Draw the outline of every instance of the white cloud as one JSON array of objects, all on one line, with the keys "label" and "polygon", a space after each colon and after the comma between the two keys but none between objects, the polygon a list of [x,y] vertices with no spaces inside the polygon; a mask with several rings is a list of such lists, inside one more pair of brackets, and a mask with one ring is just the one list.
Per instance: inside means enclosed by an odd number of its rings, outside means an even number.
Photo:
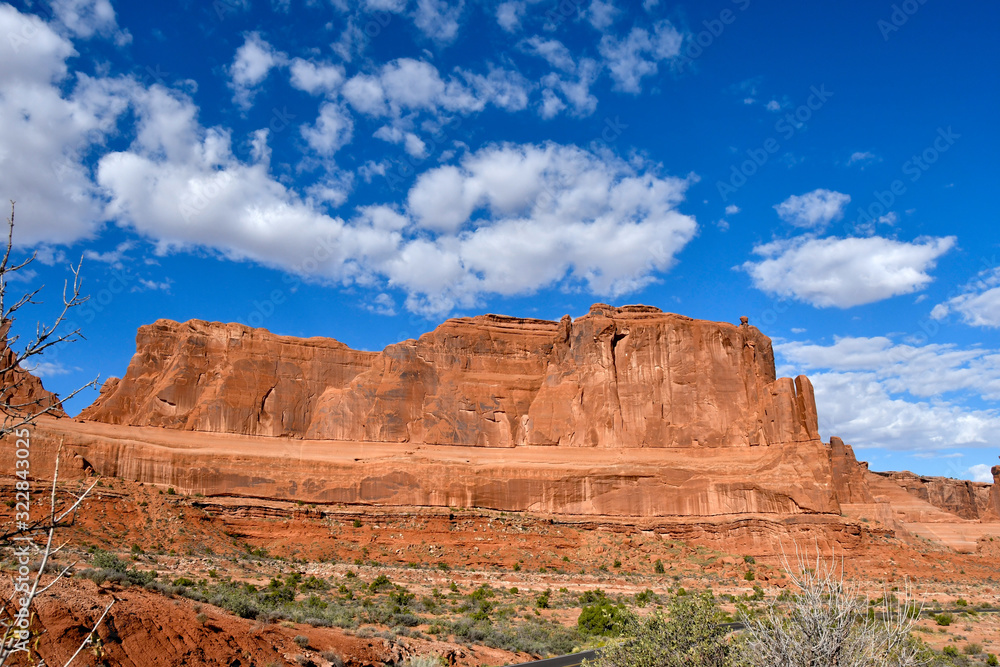
[{"label": "white cloud", "polygon": [[329,95],[337,91],[344,79],[344,70],[342,66],[325,63],[316,63],[299,58],[295,58],[290,62],[291,85],[310,94],[325,94]]},{"label": "white cloud", "polygon": [[326,215],[318,207],[325,195],[310,188],[304,198],[271,176],[265,159],[248,165],[233,156],[227,131],[199,126],[191,99],[155,86],[136,95],[137,138],[129,150],[108,154],[98,162],[98,180],[110,198],[107,215],[154,241],[160,253],[207,247],[232,260],[249,260],[323,281],[370,286],[386,285],[405,291],[409,310],[441,314],[459,305],[473,305],[482,294],[522,294],[560,283],[578,284],[599,295],[616,296],[645,286],[673,264],[676,255],[696,233],[696,221],[676,211],[689,181],[657,176],[653,165],[595,155],[571,146],[494,145],[466,156],[460,164],[436,168],[422,174],[409,192],[407,209],[397,212],[393,206],[369,207],[348,221]]},{"label": "white cloud", "polygon": [[130,241],[125,241],[118,244],[115,249],[103,252],[99,252],[92,250],[86,250],[83,254],[84,259],[108,264],[115,268],[123,268],[123,260],[127,258],[125,253],[134,247],[134,243]]},{"label": "white cloud", "polygon": [[983,483],[993,483],[994,479],[991,470],[991,466],[987,464],[975,464],[977,465],[970,466],[966,472],[973,481]]},{"label": "white cloud", "polygon": [[593,0],[583,14],[589,22],[597,31],[603,31],[610,27],[614,22],[619,11],[611,0]]},{"label": "white cloud", "polygon": [[894,394],[904,393],[927,398],[954,392],[971,392],[986,400],[1000,400],[1000,350],[985,349],[977,347],[963,348],[949,344],[932,344],[916,345],[894,343],[889,337],[844,337],[835,339],[834,344],[824,345],[792,341],[775,345],[783,357],[797,367],[807,369],[826,369],[838,372],[870,372]]},{"label": "white cloud", "polygon": [[818,373],[810,376],[816,391],[816,398],[819,409],[821,433],[826,437],[836,435],[859,447],[882,447],[898,450],[930,450],[961,446],[992,446],[995,442],[995,435],[1000,427],[1000,415],[996,411],[971,409],[956,404],[939,401],[912,401],[892,396],[872,373]]},{"label": "white cloud", "polygon": [[947,316],[951,311],[960,315],[964,323],[973,326],[992,328],[1000,328],[1000,267],[982,271],[976,279],[964,287],[963,293],[935,306],[930,314],[932,318],[940,320]]},{"label": "white cloud", "polygon": [[86,39],[92,38],[96,35],[113,38],[116,43],[121,46],[129,43],[132,39],[129,33],[120,29],[117,24],[114,10],[109,0],[53,0],[50,5],[57,20],[74,36]]},{"label": "white cloud", "polygon": [[362,304],[369,311],[380,315],[393,316],[397,314],[395,301],[388,293],[380,293],[370,301]]},{"label": "white cloud", "polygon": [[1000,413],[993,409],[967,408],[969,396],[988,401],[1000,399],[1000,351],[940,344],[916,345],[897,344],[887,337],[848,337],[836,339],[830,346],[793,341],[775,344],[775,350],[782,362],[779,373],[808,371],[816,389],[821,430],[825,436],[837,435],[858,446],[867,447],[879,446],[900,450],[932,450],[958,446],[987,446],[995,442],[995,430],[1000,427]]},{"label": "white cloud", "polygon": [[658,62],[678,57],[684,37],[666,20],[655,23],[652,34],[643,28],[634,27],[623,40],[611,35],[605,35],[600,41],[599,50],[612,77],[615,89],[636,94],[641,92],[643,78],[656,74],[658,70]]},{"label": "white cloud", "polygon": [[459,21],[464,7],[464,0],[450,3],[445,0],[417,0],[417,6],[413,18],[415,26],[425,35],[432,40],[442,44],[448,44],[454,41],[457,36],[460,25]]},{"label": "white cloud", "polygon": [[88,166],[84,162],[87,154],[117,131],[117,121],[127,108],[131,83],[124,79],[96,79],[81,73],[71,80],[67,79],[66,59],[77,55],[72,44],[36,16],[21,14],[10,5],[0,4],[0,107],[0,171],[3,189],[0,200],[17,200],[15,243],[30,245],[40,243],[71,243],[94,234],[101,224],[100,194],[91,180]]},{"label": "white cloud", "polygon": [[545,59],[551,66],[566,71],[571,72],[575,70],[575,62],[568,48],[561,41],[554,39],[547,39],[536,35],[524,40],[519,45],[527,52]]},{"label": "white cloud", "polygon": [[726,215],[734,215],[740,212],[740,209],[737,205],[733,204],[726,206],[725,211]]},{"label": "white cloud", "polygon": [[338,150],[351,141],[353,130],[353,121],[350,115],[343,106],[328,102],[321,105],[318,118],[312,126],[304,126],[301,130],[301,134],[311,148],[321,155],[327,157],[331,156]]},{"label": "white cloud", "polygon": [[480,111],[488,104],[510,111],[522,110],[527,104],[527,92],[531,84],[516,72],[494,68],[484,75],[456,69],[456,75],[444,80],[435,66],[426,62],[402,57],[385,64],[374,74],[358,74],[343,84],[342,94],[355,109],[367,115],[400,118],[404,113],[425,111],[438,115],[441,111],[467,114]]},{"label": "white cloud", "polygon": [[923,238],[909,243],[876,236],[864,238],[851,237],[841,238],[832,237],[820,239],[808,237],[776,241],[753,248],[755,253],[764,259],[744,263],[742,267],[751,275],[755,287],[772,294],[805,302],[817,307],[831,307],[844,308],[871,303],[902,294],[908,294],[924,288],[933,278],[926,272],[935,267],[937,259],[955,245],[955,237]]},{"label": "white cloud", "polygon": [[407,0],[364,0],[366,9],[373,11],[383,11],[393,13],[399,13],[405,10],[407,4]]},{"label": "white cloud", "polygon": [[886,337],[862,338],[838,338],[832,345],[820,345],[795,341],[775,344],[775,351],[781,361],[778,373],[809,372],[815,389],[821,431],[824,436],[836,435],[859,447],[885,447],[898,450],[932,451],[957,446],[989,446],[995,442],[995,432],[1000,426],[1000,413],[992,409],[966,408],[964,397],[977,396],[988,401],[1000,397],[1000,351],[935,344],[916,346],[896,344]]},{"label": "white cloud", "polygon": [[43,379],[56,376],[69,374],[74,371],[68,369],[59,362],[39,361],[34,361],[33,365],[29,364],[26,369],[33,374]]},{"label": "white cloud", "polygon": [[287,56],[276,50],[256,32],[252,32],[245,35],[245,41],[237,50],[232,64],[229,69],[231,81],[230,86],[234,91],[234,102],[245,109],[249,109],[259,86],[266,78],[273,68],[283,65],[287,62]]},{"label": "white cloud", "polygon": [[852,165],[859,164],[863,166],[878,159],[872,152],[862,151],[852,153],[848,160],[847,164]]},{"label": "white cloud", "polygon": [[831,222],[842,218],[847,205],[851,200],[849,195],[825,189],[817,189],[802,195],[794,195],[774,207],[780,217],[794,226],[805,228],[820,229],[824,228]]},{"label": "white cloud", "polygon": [[780,111],[782,105],[776,100],[770,100],[766,105],[766,110],[774,112]]},{"label": "white cloud", "polygon": [[[587,58],[582,58],[577,66],[575,77],[564,76],[553,72],[543,77],[541,82],[544,87],[541,114],[545,118],[549,118],[563,108],[570,108],[573,115],[583,117],[591,114],[596,110],[598,99],[590,92],[590,88],[596,80],[599,73],[599,66],[595,60]],[[561,94],[561,100],[556,96],[557,92]],[[558,100],[558,104],[552,100]]]},{"label": "white cloud", "polygon": [[521,29],[521,19],[524,15],[526,10],[526,4],[524,1],[513,0],[504,2],[497,6],[496,17],[498,24],[504,31],[512,33]]}]

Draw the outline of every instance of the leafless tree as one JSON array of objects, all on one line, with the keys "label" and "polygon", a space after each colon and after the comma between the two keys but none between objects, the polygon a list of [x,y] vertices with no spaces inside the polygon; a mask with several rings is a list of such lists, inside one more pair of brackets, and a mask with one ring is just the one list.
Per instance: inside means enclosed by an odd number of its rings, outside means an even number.
[{"label": "leafless tree", "polygon": [[842,563],[833,558],[827,561],[818,554],[813,562],[797,550],[795,568],[784,557],[784,568],[796,591],[789,600],[772,600],[758,617],[743,612],[745,628],[745,655],[748,663],[757,667],[908,667],[926,664],[921,648],[910,636],[913,620],[921,610],[911,600],[909,584],[897,596],[884,589],[880,604],[870,607],[859,582],[846,580]]},{"label": "leafless tree", "polygon": [[[80,263],[69,268],[73,277],[65,282],[62,297],[63,305],[55,319],[49,324],[39,322],[32,337],[17,350],[19,335],[11,335],[12,325],[24,308],[41,303],[36,300],[42,287],[8,298],[8,287],[13,277],[24,272],[37,256],[33,254],[22,262],[12,259],[15,205],[12,200],[6,247],[0,265],[0,440],[9,441],[5,445],[28,448],[29,427],[42,415],[62,415],[62,403],[85,389],[96,385],[96,379],[74,391],[62,400],[42,390],[40,384],[27,370],[31,361],[58,345],[75,341],[81,337],[79,329],[66,330],[66,319],[69,312],[88,300],[81,293]],[[97,482],[81,493],[62,500],[57,496],[60,452],[56,452],[48,508],[43,516],[30,520],[27,494],[24,512],[15,512],[14,521],[0,528],[0,546],[13,547],[16,564],[12,592],[8,598],[0,600],[0,666],[8,664],[21,652],[28,652],[38,665],[45,665],[44,658],[32,655],[34,651],[27,640],[30,616],[34,601],[65,577],[72,565],[50,573],[52,557],[66,545],[55,546],[56,531],[70,524],[78,509]],[[106,608],[76,652],[64,665],[69,665],[90,642],[96,630],[112,606],[113,601]],[[28,488],[27,470],[18,466],[16,489]],[[38,562],[37,570],[28,566],[28,562]]]}]

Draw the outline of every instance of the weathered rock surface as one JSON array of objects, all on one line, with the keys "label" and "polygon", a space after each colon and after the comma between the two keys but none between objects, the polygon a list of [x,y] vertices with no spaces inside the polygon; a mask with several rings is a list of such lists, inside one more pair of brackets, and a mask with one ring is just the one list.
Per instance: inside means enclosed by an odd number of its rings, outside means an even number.
[{"label": "weathered rock surface", "polygon": [[818,530],[835,541],[856,540],[864,530],[907,530],[906,526],[963,523],[963,541],[972,534],[966,524],[1000,517],[998,487],[911,475],[872,473],[838,437],[821,443],[812,386],[807,378],[776,378],[770,340],[753,326],[700,321],[642,306],[613,307],[597,303],[586,316],[554,322],[487,315],[449,320],[430,333],[374,352],[357,351],[329,338],[296,339],[234,324],[160,321],[139,329],[136,352],[123,379],[108,380],[98,400],[75,420],[41,420],[34,432],[32,470],[44,475],[59,443],[64,443],[65,477],[95,472],[208,496],[381,508],[471,508],[534,513],[566,521],[627,522],[691,536],[723,531],[759,542],[792,531]]},{"label": "weathered rock surface", "polygon": [[[992,514],[993,502],[996,492],[996,485],[936,476],[920,476],[908,471],[900,472],[879,472],[871,473],[891,480],[914,496],[939,509],[964,519],[972,520],[986,518]],[[1000,467],[995,470],[1000,473]]]},{"label": "weathered rock surface", "polygon": [[98,400],[80,416],[107,423],[201,431],[332,440],[499,447],[532,445],[619,448],[646,447],[733,447],[819,440],[813,388],[806,377],[775,379],[771,341],[753,326],[694,320],[643,306],[617,308],[597,303],[585,317],[554,322],[488,315],[450,320],[418,339],[389,346],[380,353],[355,351],[332,339],[296,339],[234,324],[160,321],[139,329],[136,353],[123,379],[108,380]]},{"label": "weathered rock surface", "polygon": [[3,414],[12,415],[38,414],[44,411],[48,414],[59,417],[65,416],[57,396],[45,390],[40,379],[17,365],[17,354],[8,345],[9,321],[0,324],[0,387],[4,387],[0,400]]}]

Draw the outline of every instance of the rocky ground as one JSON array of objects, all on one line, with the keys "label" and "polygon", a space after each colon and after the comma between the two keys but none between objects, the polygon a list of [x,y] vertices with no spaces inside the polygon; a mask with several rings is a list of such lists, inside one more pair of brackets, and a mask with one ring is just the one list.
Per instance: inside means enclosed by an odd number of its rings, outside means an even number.
[{"label": "rocky ground", "polygon": [[[410,655],[433,654],[459,665],[504,664],[591,645],[597,641],[574,633],[581,607],[601,596],[644,613],[670,594],[711,590],[731,615],[739,602],[752,606],[790,586],[782,570],[783,552],[794,560],[795,549],[831,553],[823,546],[790,540],[766,550],[758,540],[688,541],[623,525],[570,524],[527,515],[463,510],[391,512],[268,502],[238,502],[181,495],[166,489],[118,480],[103,480],[63,538],[69,543],[58,564],[79,560],[73,578],[58,585],[39,606],[40,649],[57,659],[73,649],[110,598],[118,601],[100,632],[101,646],[88,653],[90,664],[134,665],[215,664],[238,665],[334,664],[337,657],[352,665],[398,663]],[[834,551],[850,577],[861,580],[872,598],[909,585],[913,597],[928,608],[953,608],[952,618],[923,618],[917,634],[933,648],[976,651],[977,655],[1000,652],[1000,619],[977,609],[1000,607],[1000,534],[981,538],[975,554],[960,554],[923,539],[898,540],[875,525],[864,528],[851,549]],[[155,581],[128,584],[127,575],[99,576],[111,552],[132,572],[157,572]],[[239,617],[244,599],[263,606]]]}]

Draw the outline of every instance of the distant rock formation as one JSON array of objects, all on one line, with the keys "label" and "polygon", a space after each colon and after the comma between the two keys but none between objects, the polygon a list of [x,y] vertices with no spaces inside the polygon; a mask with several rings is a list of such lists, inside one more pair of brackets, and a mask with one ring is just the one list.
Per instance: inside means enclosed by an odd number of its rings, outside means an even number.
[{"label": "distant rock formation", "polygon": [[8,344],[9,320],[0,324],[0,387],[4,388],[1,411],[9,416],[37,414],[45,410],[49,415],[61,417],[65,415],[57,396],[44,388],[40,379],[17,364],[17,353]]},{"label": "distant rock formation", "polygon": [[236,324],[161,321],[139,328],[136,352],[124,377],[107,380],[99,398],[76,419],[40,421],[34,432],[32,470],[43,474],[60,442],[66,444],[66,477],[91,471],[209,496],[378,507],[380,511],[459,507],[537,513],[581,524],[626,523],[685,537],[747,538],[767,549],[788,535],[823,536],[840,544],[862,544],[866,533],[928,536],[967,551],[1000,522],[1000,486],[903,473],[873,473],[839,437],[821,442],[812,385],[806,377],[776,378],[771,341],[743,317],[740,325],[696,320],[649,307],[594,305],[586,316],[557,322],[490,315],[448,320],[428,334],[374,352],[358,351],[330,338],[291,338]]},{"label": "distant rock formation", "polygon": [[572,322],[568,316],[557,322],[490,315],[449,320],[421,338],[394,344],[379,353],[356,351],[330,338],[296,339],[234,324],[160,321],[139,329],[136,352],[123,379],[109,379],[96,402],[80,415],[85,419],[113,424],[150,425],[184,430],[329,440],[497,447],[529,445],[616,448],[653,447],[734,447],[815,441],[819,440],[814,392],[807,377],[775,379],[771,341],[753,326],[695,320],[644,306],[613,307],[596,303],[588,314]]}]

